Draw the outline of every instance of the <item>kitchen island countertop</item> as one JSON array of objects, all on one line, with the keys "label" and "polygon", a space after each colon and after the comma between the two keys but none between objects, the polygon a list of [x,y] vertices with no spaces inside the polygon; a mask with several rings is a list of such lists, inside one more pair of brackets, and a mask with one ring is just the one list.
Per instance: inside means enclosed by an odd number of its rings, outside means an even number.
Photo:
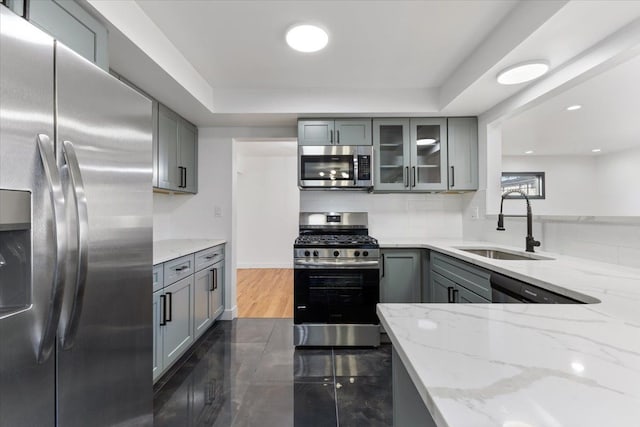
[{"label": "kitchen island countertop", "polygon": [[479,266],[570,296],[588,296],[601,302],[594,304],[557,305],[527,304],[378,304],[378,315],[422,400],[438,427],[473,427],[640,426],[640,270],[545,252],[539,253],[555,259],[539,261],[513,261],[490,259],[460,251],[460,247],[483,247],[521,249],[484,242],[452,241],[433,241],[426,243],[408,239],[387,239],[380,242],[382,248],[424,248],[447,254]]}]

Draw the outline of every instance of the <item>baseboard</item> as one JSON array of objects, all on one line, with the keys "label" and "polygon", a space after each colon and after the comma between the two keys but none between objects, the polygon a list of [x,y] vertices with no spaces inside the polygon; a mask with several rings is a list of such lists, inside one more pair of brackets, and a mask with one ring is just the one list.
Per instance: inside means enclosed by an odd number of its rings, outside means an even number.
[{"label": "baseboard", "polygon": [[236,267],[238,269],[292,269],[293,267],[292,262],[286,263],[270,263],[266,264],[244,263],[238,263]]},{"label": "baseboard", "polygon": [[237,305],[229,309],[225,309],[220,318],[222,320],[232,320],[238,317],[237,314]]}]

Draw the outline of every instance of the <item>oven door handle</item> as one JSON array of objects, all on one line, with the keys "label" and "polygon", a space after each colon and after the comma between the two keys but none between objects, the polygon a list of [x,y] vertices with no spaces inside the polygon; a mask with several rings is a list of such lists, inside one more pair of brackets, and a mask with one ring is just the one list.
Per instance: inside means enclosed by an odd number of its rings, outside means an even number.
[{"label": "oven door handle", "polygon": [[379,261],[359,261],[355,262],[347,261],[310,261],[302,259],[295,259],[294,262],[294,266],[298,267],[309,268],[315,268],[313,267],[322,268],[363,268],[368,269],[375,268],[379,268]]}]

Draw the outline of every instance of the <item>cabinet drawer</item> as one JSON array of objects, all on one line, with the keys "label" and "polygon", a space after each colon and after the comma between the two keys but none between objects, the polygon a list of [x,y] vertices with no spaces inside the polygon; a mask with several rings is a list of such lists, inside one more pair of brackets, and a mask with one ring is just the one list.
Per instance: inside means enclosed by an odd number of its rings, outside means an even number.
[{"label": "cabinet drawer", "polygon": [[194,259],[194,255],[192,254],[169,261],[164,264],[164,284],[167,286],[181,279],[193,274],[195,272]]},{"label": "cabinet drawer", "polygon": [[448,279],[463,287],[488,300],[491,300],[491,296],[490,273],[467,263],[439,253],[432,252],[431,261],[431,265],[432,271],[436,272]]},{"label": "cabinet drawer", "polygon": [[195,267],[196,271],[203,269],[219,261],[224,259],[224,245],[219,245],[217,246],[200,251],[195,254]]},{"label": "cabinet drawer", "polygon": [[153,292],[155,292],[163,288],[164,286],[164,273],[163,264],[160,264],[153,266],[152,281],[153,279]]}]

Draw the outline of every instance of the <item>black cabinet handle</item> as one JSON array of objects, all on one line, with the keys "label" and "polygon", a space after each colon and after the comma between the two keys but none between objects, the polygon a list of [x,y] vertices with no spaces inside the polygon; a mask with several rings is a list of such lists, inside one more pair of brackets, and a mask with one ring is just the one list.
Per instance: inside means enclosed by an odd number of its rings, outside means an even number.
[{"label": "black cabinet handle", "polygon": [[160,295],[160,299],[162,300],[161,305],[162,312],[160,318],[161,318],[160,325],[160,326],[164,326],[167,324],[166,319],[166,314],[167,310],[166,303],[166,296],[164,295]]},{"label": "black cabinet handle", "polygon": [[404,176],[405,187],[409,187],[409,166],[405,167],[405,178]]},{"label": "black cabinet handle", "polygon": [[209,270],[212,274],[211,280],[211,284],[209,290],[211,292],[215,290],[216,288],[216,269],[211,269]]},{"label": "black cabinet handle", "polygon": [[336,132],[336,143],[339,144],[340,144],[340,132],[338,129]]},{"label": "black cabinet handle", "polygon": [[[166,294],[168,297],[168,310],[165,310],[165,322],[171,322],[172,320],[172,292],[166,292]],[[168,312],[168,317],[167,315]]]},{"label": "black cabinet handle", "polygon": [[184,178],[184,184],[183,188],[186,188],[188,184],[187,181],[187,167],[185,167],[183,168]]},{"label": "black cabinet handle", "polygon": [[330,130],[330,143],[333,143],[333,130]]},{"label": "black cabinet handle", "polygon": [[454,166],[452,166],[450,167],[451,171],[451,187],[454,187],[455,185],[455,171]]},{"label": "black cabinet handle", "polygon": [[174,269],[174,271],[179,272],[189,268],[189,266],[188,265],[184,265],[180,267]]},{"label": "black cabinet handle", "polygon": [[416,168],[414,165],[412,168],[412,176],[413,180],[412,187],[415,187],[416,185],[416,179],[417,181],[416,172]]},{"label": "black cabinet handle", "polygon": [[455,303],[459,302],[459,298],[458,300],[457,296],[459,292],[459,290],[458,289],[454,289],[452,293],[453,293],[453,301],[451,301]]},{"label": "black cabinet handle", "polygon": [[178,188],[185,188],[184,179],[185,175],[184,173],[186,168],[181,166],[179,166],[180,178],[180,183],[178,186]]},{"label": "black cabinet handle", "polygon": [[452,297],[452,290],[455,288],[451,287],[447,287],[448,296],[447,301],[448,303],[452,303],[453,302]]}]

